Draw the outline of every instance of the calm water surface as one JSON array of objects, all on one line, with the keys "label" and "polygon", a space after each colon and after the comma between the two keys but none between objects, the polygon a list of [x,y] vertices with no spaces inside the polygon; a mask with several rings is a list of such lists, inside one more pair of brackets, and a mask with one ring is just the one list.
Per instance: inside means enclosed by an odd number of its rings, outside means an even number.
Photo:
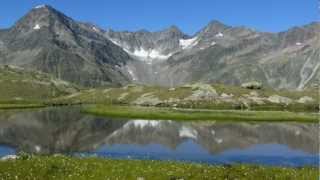
[{"label": "calm water surface", "polygon": [[248,163],[281,166],[318,166],[319,152],[319,125],[315,123],[280,123],[210,122],[186,122],[143,120],[117,120],[81,114],[79,108],[51,108],[42,110],[0,111],[0,157],[17,153],[21,151],[38,154],[65,154],[75,156],[94,156],[110,158],[137,159],[173,160],[214,164]]}]

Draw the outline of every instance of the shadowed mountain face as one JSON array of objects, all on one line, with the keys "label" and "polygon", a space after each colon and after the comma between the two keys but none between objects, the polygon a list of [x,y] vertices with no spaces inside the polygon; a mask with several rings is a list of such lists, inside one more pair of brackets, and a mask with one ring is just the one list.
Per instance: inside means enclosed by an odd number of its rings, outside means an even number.
[{"label": "shadowed mountain face", "polygon": [[129,121],[123,120],[115,120],[84,115],[80,114],[80,110],[76,108],[59,109],[47,109],[39,111],[2,111],[0,114],[0,144],[15,148],[19,151],[50,154],[61,153],[88,152],[94,152],[105,145],[135,145],[143,147],[152,144],[157,144],[174,151],[183,143],[190,140],[194,141],[194,146],[198,146],[213,155],[218,155],[225,152],[236,149],[240,149],[245,150],[260,144],[277,144],[282,145],[296,151],[300,151],[314,155],[318,153],[318,149],[319,141],[317,124],[285,123],[261,123],[257,124],[247,123],[201,123],[166,121],[158,121],[136,120]]},{"label": "shadowed mountain face", "polygon": [[68,17],[49,6],[41,6],[33,9],[16,23],[13,27],[8,30],[0,32],[0,64],[7,64],[19,66],[30,69],[37,70],[52,74],[61,79],[87,86],[108,85],[118,85],[127,83],[129,80],[123,73],[121,67],[132,59],[123,50],[105,38],[100,34],[98,29],[93,26],[77,22]]},{"label": "shadowed mountain face", "polygon": [[111,30],[105,31],[91,24],[77,22],[68,17],[49,6],[40,6],[33,9],[10,29],[0,30],[0,64],[8,64],[49,73],[61,79],[87,86],[120,85],[132,82],[168,86],[175,86],[197,81],[208,83],[222,83],[236,85],[253,80],[262,82],[266,86],[278,89],[302,89],[315,86],[320,76],[320,24],[316,22],[302,27],[295,27],[284,32],[276,33],[259,32],[245,27],[232,27],[217,21],[213,21],[193,36],[186,35],[174,26],[162,31],[154,32],[143,30],[135,32],[118,32]]}]

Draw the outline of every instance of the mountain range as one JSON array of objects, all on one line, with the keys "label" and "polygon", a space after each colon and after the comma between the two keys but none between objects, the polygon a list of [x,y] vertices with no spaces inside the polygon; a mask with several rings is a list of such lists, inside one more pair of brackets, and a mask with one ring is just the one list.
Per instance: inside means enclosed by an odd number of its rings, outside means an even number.
[{"label": "mountain range", "polygon": [[318,85],[320,74],[320,22],[314,22],[304,26],[292,28],[286,31],[277,33],[260,32],[246,27],[234,27],[226,25],[218,21],[212,21],[208,25],[192,36],[185,34],[175,25],[161,31],[153,32],[142,30],[134,32],[124,31],[105,30],[93,24],[79,22],[67,16],[50,6],[42,5],[34,8],[14,24],[11,28],[0,30],[0,65],[10,65],[22,67],[26,69],[39,71],[51,74],[57,78],[87,87],[110,86],[119,86],[131,83],[166,86],[171,87],[195,82],[214,83],[220,83],[234,85],[239,85],[246,82],[259,81],[266,87],[278,89],[289,89],[300,90]]}]

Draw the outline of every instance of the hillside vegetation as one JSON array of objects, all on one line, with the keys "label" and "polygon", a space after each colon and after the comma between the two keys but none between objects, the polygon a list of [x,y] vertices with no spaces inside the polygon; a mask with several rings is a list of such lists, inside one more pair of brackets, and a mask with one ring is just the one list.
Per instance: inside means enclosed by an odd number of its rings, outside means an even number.
[{"label": "hillside vegetation", "polygon": [[56,102],[82,103],[91,104],[117,104],[130,105],[147,106],[170,107],[193,108],[220,109],[246,109],[283,110],[287,109],[298,110],[306,110],[317,111],[319,107],[318,105],[319,97],[317,89],[310,89],[303,91],[278,91],[266,88],[254,89],[216,84],[212,85],[196,83],[173,88],[169,88],[152,86],[130,85],[120,88],[110,88],[90,89],[74,93],[68,96],[60,97],[55,99]]},{"label": "hillside vegetation", "polygon": [[0,66],[0,103],[2,107],[6,104],[31,104],[36,107],[40,104],[103,104],[144,106],[167,107],[211,109],[245,109],[258,110],[284,110],[319,111],[319,96],[317,88],[310,88],[303,91],[273,90],[262,86],[258,88],[254,87],[241,87],[218,84],[205,84],[201,83],[187,84],[183,86],[172,88],[153,86],[137,85],[133,84],[122,87],[103,87],[92,89],[84,89],[65,81],[59,80],[48,74],[36,71],[27,70],[12,66]]},{"label": "hillside vegetation", "polygon": [[12,66],[0,66],[0,104],[5,104],[28,103],[37,103],[44,102],[56,97],[63,96],[73,93],[78,92],[78,87],[71,84],[67,82],[56,79],[49,75],[41,72],[24,70],[24,69]]}]

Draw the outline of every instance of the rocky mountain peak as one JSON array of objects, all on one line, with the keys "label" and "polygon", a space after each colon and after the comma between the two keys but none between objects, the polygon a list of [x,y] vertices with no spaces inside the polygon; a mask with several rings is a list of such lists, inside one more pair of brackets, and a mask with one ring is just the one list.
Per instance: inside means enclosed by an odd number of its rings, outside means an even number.
[{"label": "rocky mountain peak", "polygon": [[[53,6],[47,5],[39,5],[30,10],[24,17],[33,18],[35,19],[43,17],[49,17],[55,15],[56,17],[65,18],[69,18],[61,12],[52,7]],[[23,17],[22,19],[24,19]]]},{"label": "rocky mountain peak", "polygon": [[294,27],[286,31],[278,33],[279,36],[282,42],[281,43],[281,44],[283,47],[294,46],[296,45],[301,46],[303,45],[312,39],[318,38],[319,40],[320,34],[320,23],[318,22],[314,22],[307,25],[299,27]]},{"label": "rocky mountain peak", "polygon": [[44,4],[40,4],[42,5],[38,5],[33,8],[35,9],[53,9],[50,5]]},{"label": "rocky mountain peak", "polygon": [[[126,62],[131,60],[128,54],[120,48],[104,37],[103,32],[100,28],[92,24],[78,22],[51,7],[47,5],[36,6],[32,9],[14,25],[6,35],[3,41],[5,48],[0,48],[0,64],[3,63],[18,66],[22,66],[26,68],[40,71],[51,74],[58,78],[86,86],[94,86],[104,84],[113,85],[117,85],[128,82],[128,76],[121,72],[121,68]],[[2,53],[1,49],[4,49]]]},{"label": "rocky mountain peak", "polygon": [[11,30],[12,32],[16,34],[20,34],[23,36],[33,32],[39,31],[42,29],[47,29],[54,24],[57,25],[56,21],[57,22],[61,24],[68,24],[71,20],[72,22],[71,18],[68,17],[62,13],[52,7],[48,5],[39,5],[30,10],[27,14],[18,21],[15,24]]},{"label": "rocky mountain peak", "polygon": [[177,26],[173,25],[170,26],[170,27],[164,30],[164,31],[171,32],[182,33],[182,32]]},{"label": "rocky mountain peak", "polygon": [[187,37],[177,26],[173,25],[168,28],[162,31],[164,33],[168,34],[170,36],[179,37],[177,38],[182,38]]},{"label": "rocky mountain peak", "polygon": [[213,20],[200,32],[205,33],[218,33],[223,31],[228,28],[230,28],[230,27],[224,24],[219,21],[215,20]]}]

